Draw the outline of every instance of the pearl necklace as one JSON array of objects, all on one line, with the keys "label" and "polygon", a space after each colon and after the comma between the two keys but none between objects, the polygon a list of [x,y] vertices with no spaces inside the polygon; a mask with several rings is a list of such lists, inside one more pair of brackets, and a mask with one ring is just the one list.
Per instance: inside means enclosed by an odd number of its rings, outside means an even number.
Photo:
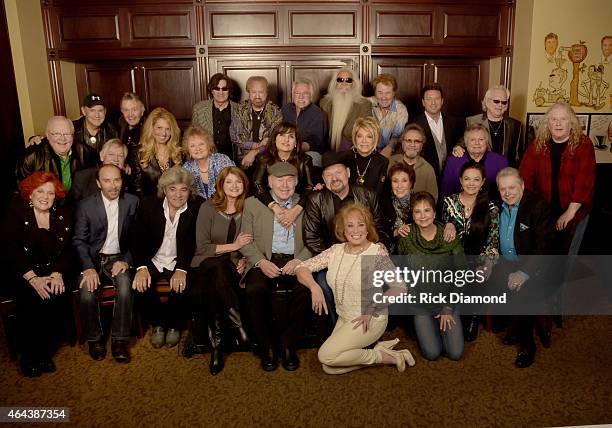
[{"label": "pearl necklace", "polygon": [[346,245],[342,252],[341,258],[336,273],[334,280],[334,284],[336,285],[336,288],[338,288],[338,278],[345,254],[354,255],[355,257],[348,270],[347,274],[342,282],[342,286],[339,290],[338,297],[338,302],[341,306],[344,301],[347,280],[353,270],[354,267],[362,252],[366,250],[369,246],[369,242],[366,246],[360,247],[357,253],[353,254],[346,252],[348,245]]}]

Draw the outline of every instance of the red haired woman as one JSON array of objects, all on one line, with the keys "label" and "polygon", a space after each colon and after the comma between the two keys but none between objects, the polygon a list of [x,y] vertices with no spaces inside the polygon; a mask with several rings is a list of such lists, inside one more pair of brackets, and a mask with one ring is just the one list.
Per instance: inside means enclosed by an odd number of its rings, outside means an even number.
[{"label": "red haired woman", "polygon": [[20,183],[20,198],[16,199],[9,210],[4,226],[6,241],[12,243],[6,255],[7,260],[17,278],[16,296],[19,346],[21,355],[21,368],[24,376],[32,377],[57,370],[49,354],[51,330],[54,321],[58,320],[65,294],[65,284],[71,262],[70,245],[72,230],[70,211],[57,205],[56,200],[65,197],[65,190],[55,174],[48,172],[34,172]]}]

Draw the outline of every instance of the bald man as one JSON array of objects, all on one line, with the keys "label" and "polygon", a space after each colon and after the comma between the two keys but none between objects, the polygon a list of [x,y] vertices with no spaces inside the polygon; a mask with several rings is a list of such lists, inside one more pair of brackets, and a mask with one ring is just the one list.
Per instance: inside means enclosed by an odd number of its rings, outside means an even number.
[{"label": "bald man", "polygon": [[71,187],[75,172],[98,164],[99,158],[95,150],[84,145],[73,141],[74,129],[72,121],[63,116],[53,116],[48,120],[45,132],[45,136],[39,144],[27,147],[23,156],[18,162],[16,170],[16,177],[19,182],[36,171],[47,171],[55,173],[68,191]]}]

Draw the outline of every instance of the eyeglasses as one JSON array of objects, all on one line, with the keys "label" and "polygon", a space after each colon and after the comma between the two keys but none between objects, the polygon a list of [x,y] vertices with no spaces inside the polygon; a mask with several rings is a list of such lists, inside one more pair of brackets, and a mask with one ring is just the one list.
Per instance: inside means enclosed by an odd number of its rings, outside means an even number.
[{"label": "eyeglasses", "polygon": [[500,103],[505,106],[506,104],[507,106],[508,102],[507,100],[491,99],[490,100],[495,104],[500,104]]},{"label": "eyeglasses", "polygon": [[220,91],[225,92],[229,91],[229,88],[227,87],[221,87],[215,86],[217,87],[213,87],[212,90]]},{"label": "eyeglasses", "polygon": [[336,82],[339,83],[349,83],[349,84],[353,82],[353,78],[349,77],[345,78],[339,77],[337,77]]},{"label": "eyeglasses", "polygon": [[73,133],[67,133],[55,132],[51,132],[48,134],[54,138],[64,137],[65,138],[71,138],[73,137]]}]

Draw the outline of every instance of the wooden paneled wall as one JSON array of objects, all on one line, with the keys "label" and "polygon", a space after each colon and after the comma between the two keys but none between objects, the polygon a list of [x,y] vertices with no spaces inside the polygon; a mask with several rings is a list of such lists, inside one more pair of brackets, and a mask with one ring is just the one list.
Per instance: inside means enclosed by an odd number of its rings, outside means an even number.
[{"label": "wooden paneled wall", "polygon": [[[80,0],[42,0],[51,75],[55,90],[55,107],[58,113],[64,113],[61,79],[58,63],[60,59],[77,62],[78,88],[80,97],[91,91],[101,92],[116,106],[122,92],[130,90],[140,94],[149,108],[164,106],[173,111],[182,124],[188,123],[192,104],[206,97],[205,88],[209,76],[217,72],[227,73],[242,89],[248,77],[255,74],[266,76],[271,83],[270,98],[280,105],[290,100],[290,85],[296,77],[308,77],[316,84],[319,96],[324,95],[331,73],[340,66],[358,70],[367,92],[369,82],[380,73],[393,73],[400,84],[399,95],[413,114],[420,110],[419,91],[423,84],[436,81],[444,85],[446,109],[461,116],[480,111],[480,102],[489,81],[489,59],[495,57],[511,58],[514,0],[472,0],[460,3],[452,0],[343,0],[268,1],[192,0],[108,0],[104,2]],[[504,59],[500,79],[508,85],[510,61]]]}]

